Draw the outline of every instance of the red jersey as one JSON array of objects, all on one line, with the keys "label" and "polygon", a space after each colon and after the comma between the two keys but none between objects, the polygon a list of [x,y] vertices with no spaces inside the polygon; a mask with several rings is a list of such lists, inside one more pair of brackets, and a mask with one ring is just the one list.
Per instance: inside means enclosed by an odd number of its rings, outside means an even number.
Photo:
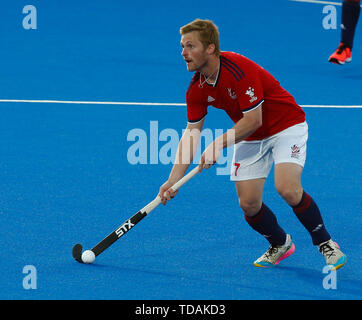
[{"label": "red jersey", "polygon": [[205,81],[205,77],[198,72],[195,73],[192,79],[186,95],[187,109],[187,116],[190,123],[199,121],[206,116],[208,105],[225,110],[234,123],[238,122],[242,118],[244,113],[248,112],[258,107],[262,104],[262,126],[244,140],[260,140],[271,136],[285,129],[294,125],[305,121],[305,113],[295,100],[280,84],[270,73],[254,62],[247,58],[239,54],[232,52],[222,52],[220,56],[220,66],[218,75],[215,83],[211,85]]}]

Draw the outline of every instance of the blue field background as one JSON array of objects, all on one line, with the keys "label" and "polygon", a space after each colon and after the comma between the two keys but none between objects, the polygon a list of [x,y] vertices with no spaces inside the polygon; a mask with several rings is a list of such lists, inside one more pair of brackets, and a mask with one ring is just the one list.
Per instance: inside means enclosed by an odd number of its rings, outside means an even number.
[{"label": "blue field background", "polygon": [[[78,241],[86,248],[92,247],[155,197],[161,184],[167,179],[172,164],[130,164],[126,153],[134,142],[127,141],[127,134],[136,127],[150,134],[150,121],[157,121],[159,131],[172,128],[180,135],[186,124],[186,111],[184,106],[140,106],[0,102],[0,299],[158,299],[233,299],[362,299],[361,199],[361,108],[305,108],[309,128],[308,159],[303,175],[303,185],[318,203],[329,231],[348,256],[348,262],[337,274],[337,289],[323,288],[324,260],[291,210],[275,192],[272,173],[265,186],[264,200],[276,214],[282,227],[294,237],[296,253],[274,269],[257,269],[251,263],[267,249],[268,243],[248,226],[238,205],[234,187],[228,176],[216,175],[217,167],[204,171],[181,189],[177,197],[164,207],[160,206],[123,238],[99,256],[94,265],[81,265],[72,260],[71,249]],[[17,0],[2,6],[0,17],[1,51],[0,99],[13,99],[184,103],[186,90],[192,75],[187,72],[181,55],[179,28],[195,18],[210,18],[219,26],[222,50],[237,51],[249,57],[271,72],[301,105],[361,105],[362,53],[361,26],[357,26],[352,63],[342,67],[330,64],[326,61],[339,42],[340,30],[325,30],[322,25],[324,5],[286,1],[194,1],[189,5],[174,1],[34,1],[30,3]],[[233,124],[222,111],[210,109],[204,128],[227,129]],[[37,7],[37,30],[25,30],[22,25],[24,6],[29,4]],[[37,290],[23,289],[24,269],[28,264],[37,268]],[[336,6],[340,23],[340,6]]]}]

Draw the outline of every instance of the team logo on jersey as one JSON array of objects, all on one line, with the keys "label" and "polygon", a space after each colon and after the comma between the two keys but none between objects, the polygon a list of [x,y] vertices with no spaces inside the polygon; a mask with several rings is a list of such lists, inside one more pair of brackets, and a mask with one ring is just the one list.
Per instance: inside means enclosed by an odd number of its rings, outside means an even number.
[{"label": "team logo on jersey", "polygon": [[211,102],[215,101],[215,100],[213,97],[209,96],[208,96],[208,100],[206,101]]},{"label": "team logo on jersey", "polygon": [[291,156],[292,158],[296,158],[298,159],[300,155],[300,149],[297,145],[293,145],[291,148]]},{"label": "team logo on jersey", "polygon": [[251,103],[255,101],[256,99],[257,101],[257,97],[256,97],[254,92],[254,88],[250,87],[249,87],[247,91],[245,93],[247,96],[248,94],[251,99],[248,101]]},{"label": "team logo on jersey", "polygon": [[235,90],[234,92],[231,88],[226,89],[228,90],[229,95],[231,98],[231,99],[235,100],[237,97],[236,92],[235,94]]}]

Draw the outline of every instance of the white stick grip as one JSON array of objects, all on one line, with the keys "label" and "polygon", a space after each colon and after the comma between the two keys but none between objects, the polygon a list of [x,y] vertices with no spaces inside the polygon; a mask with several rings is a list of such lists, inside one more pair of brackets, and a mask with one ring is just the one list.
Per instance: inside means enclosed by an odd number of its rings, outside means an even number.
[{"label": "white stick grip", "polygon": [[[174,191],[176,191],[187,182],[196,175],[199,171],[199,169],[197,165],[195,168],[177,182],[171,187]],[[153,210],[160,204],[161,204],[161,199],[158,195],[155,199],[148,204],[142,209],[140,211],[145,213],[147,214],[151,212]]]},{"label": "white stick grip", "polygon": [[143,208],[139,211],[143,212],[147,214],[149,213],[157,207],[161,202],[160,196],[159,198],[157,195],[157,197]]}]

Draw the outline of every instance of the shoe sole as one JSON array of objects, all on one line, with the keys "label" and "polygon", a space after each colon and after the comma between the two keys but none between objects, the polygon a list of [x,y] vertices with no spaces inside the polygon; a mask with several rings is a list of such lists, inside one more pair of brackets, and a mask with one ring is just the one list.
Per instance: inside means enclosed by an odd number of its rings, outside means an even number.
[{"label": "shoe sole", "polygon": [[347,256],[344,256],[340,258],[338,262],[334,265],[330,265],[331,269],[330,270],[334,271],[339,269],[346,264],[347,260]]},{"label": "shoe sole", "polygon": [[344,62],[350,63],[352,60],[352,58],[348,58],[344,61],[339,60],[335,58],[331,58],[330,57],[329,62],[340,65],[344,65],[346,63]]},{"label": "shoe sole", "polygon": [[292,243],[291,248],[278,259],[275,264],[268,263],[262,264],[255,262],[254,261],[254,266],[258,267],[267,268],[271,268],[276,266],[283,260],[287,258],[295,252],[295,247],[294,243]]}]

